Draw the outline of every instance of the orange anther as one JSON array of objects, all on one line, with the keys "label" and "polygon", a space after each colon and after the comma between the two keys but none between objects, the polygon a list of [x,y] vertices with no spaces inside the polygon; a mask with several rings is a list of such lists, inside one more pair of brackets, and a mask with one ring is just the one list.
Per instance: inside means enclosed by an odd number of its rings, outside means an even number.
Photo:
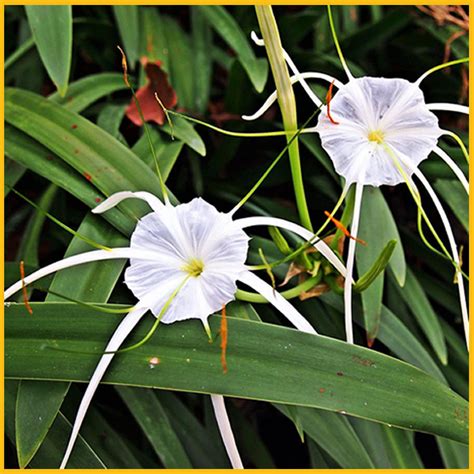
[{"label": "orange anther", "polygon": [[355,237],[351,235],[345,226],[338,220],[331,215],[328,211],[324,211],[324,213],[334,224],[337,228],[343,232],[345,236],[356,241],[357,242],[363,245],[367,245],[367,243],[363,240]]},{"label": "orange anther", "polygon": [[26,309],[32,316],[33,312],[28,300],[28,296],[25,281],[24,283],[25,276],[24,265],[24,261],[20,261],[20,275],[22,283],[22,290],[24,302]]},{"label": "orange anther", "polygon": [[130,88],[131,87],[129,82],[128,79],[128,74],[127,61],[126,56],[124,52],[120,46],[117,46],[122,56],[122,65],[124,81],[128,88],[129,87]]},{"label": "orange anther", "polygon": [[227,328],[226,309],[225,304],[222,308],[222,315],[220,332],[221,342],[221,362],[224,374],[228,373],[227,372],[226,352],[227,346]]},{"label": "orange anther", "polygon": [[339,123],[332,118],[330,112],[330,104],[332,97],[332,91],[334,84],[334,80],[330,85],[326,96],[327,114],[328,118],[332,124],[338,125]]}]

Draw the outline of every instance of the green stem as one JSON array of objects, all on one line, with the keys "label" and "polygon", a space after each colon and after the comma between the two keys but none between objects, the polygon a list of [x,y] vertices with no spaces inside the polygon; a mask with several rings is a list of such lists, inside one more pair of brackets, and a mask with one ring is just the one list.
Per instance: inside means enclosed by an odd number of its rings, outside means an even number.
[{"label": "green stem", "polygon": [[4,71],[5,71],[17,61],[33,47],[35,43],[34,42],[33,38],[30,38],[27,40],[14,51],[5,61],[4,67]]},{"label": "green stem", "polygon": [[[288,290],[284,291],[279,294],[288,300],[298,297],[302,292],[307,291],[319,283],[321,280],[322,275],[320,274],[312,277],[300,284]],[[257,293],[249,292],[242,290],[238,289],[235,295],[237,300],[253,303],[266,303],[268,302],[264,297]]]},{"label": "green stem", "polygon": [[[296,103],[287,66],[285,60],[283,50],[277,25],[270,5],[261,5],[255,7],[260,28],[265,44],[266,49],[277,91],[279,105],[282,115],[285,130],[294,131],[298,129],[297,124]],[[313,231],[306,200],[300,161],[298,141],[294,139],[289,148],[290,164],[297,206],[301,223],[305,227],[309,230]]]}]

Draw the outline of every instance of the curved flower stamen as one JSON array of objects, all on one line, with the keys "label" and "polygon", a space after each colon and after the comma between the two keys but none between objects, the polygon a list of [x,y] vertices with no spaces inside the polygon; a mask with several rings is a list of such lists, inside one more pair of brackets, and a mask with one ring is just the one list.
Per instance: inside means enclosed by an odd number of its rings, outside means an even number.
[{"label": "curved flower stamen", "polygon": [[435,154],[436,154],[446,163],[456,176],[463,186],[467,194],[469,195],[469,184],[467,179],[462,171],[452,158],[443,150],[440,147],[436,146],[433,150]]}]

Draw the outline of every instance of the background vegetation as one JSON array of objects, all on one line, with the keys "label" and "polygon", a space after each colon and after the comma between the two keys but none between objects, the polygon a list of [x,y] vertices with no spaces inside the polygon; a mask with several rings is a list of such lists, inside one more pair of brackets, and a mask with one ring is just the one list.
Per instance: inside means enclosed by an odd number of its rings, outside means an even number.
[{"label": "background vegetation", "polygon": [[[403,186],[369,191],[361,224],[361,235],[366,241],[392,221],[396,224],[408,266],[405,288],[400,288],[391,270],[386,273],[378,331],[372,350],[393,356],[425,371],[429,377],[415,370],[419,390],[403,406],[375,394],[378,381],[393,376],[393,386],[405,391],[402,363],[371,376],[363,383],[328,379],[352,405],[385,403],[394,416],[408,406],[418,424],[427,419],[427,433],[408,431],[340,413],[344,407],[312,401],[323,394],[322,369],[339,357],[333,346],[316,348],[285,325],[269,306],[234,303],[229,307],[229,375],[221,375],[218,342],[210,348],[198,323],[182,323],[159,329],[153,342],[135,354],[118,359],[109,380],[121,384],[100,386],[69,467],[93,468],[229,467],[206,393],[218,389],[235,396],[226,400],[245,467],[312,468],[455,468],[467,466],[465,407],[453,394],[468,398],[468,363],[451,264],[430,252],[420,241],[416,227],[416,206]],[[121,58],[116,46],[123,45],[135,83],[146,82],[140,59],[160,60],[178,97],[177,109],[232,131],[261,131],[281,129],[280,116],[276,106],[261,120],[246,124],[239,116],[254,111],[274,86],[262,49],[250,44],[249,33],[258,29],[254,8],[248,7],[46,7],[27,10],[11,6],[5,8],[5,81],[8,88],[5,98],[5,178],[6,286],[19,278],[19,260],[25,260],[26,272],[90,247],[49,220],[10,190],[14,187],[68,226],[106,245],[125,246],[134,222],[118,209],[98,218],[89,212],[105,196],[122,189],[159,191],[152,169],[152,157],[142,131],[124,116],[131,97],[121,75]],[[44,350],[44,344],[100,352],[118,319],[65,301],[51,293],[29,290],[32,302],[33,316],[20,304],[6,308],[6,380],[5,403],[7,467],[58,467],[84,385],[69,381],[87,381],[97,357]],[[431,67],[444,61],[447,41],[467,27],[446,17],[462,18],[459,12],[421,11],[414,7],[372,7],[335,7],[334,12],[342,46],[354,74],[414,79]],[[223,211],[236,204],[285,145],[282,138],[245,139],[225,136],[175,119],[175,140],[171,140],[169,125],[150,127],[169,190],[183,203],[199,194]],[[344,78],[330,35],[325,7],[275,7],[283,44],[301,71],[316,70]],[[63,272],[40,285],[80,301],[130,304],[133,300],[120,277],[126,262],[102,262]],[[317,226],[339,197],[341,184],[315,134],[301,137],[302,164],[311,216]],[[429,159],[421,167],[446,204],[467,263],[468,209],[464,191],[441,160]],[[267,214],[297,221],[289,165],[283,159],[242,213]],[[341,297],[331,292],[295,304],[321,334],[344,339]],[[428,102],[466,103],[467,75],[465,67],[455,67],[428,77],[423,86]],[[269,260],[281,257],[265,229],[253,239],[250,260],[260,263],[257,251],[260,246]],[[467,140],[467,120],[447,112],[440,115],[440,126],[454,130]],[[467,34],[452,41],[448,55],[453,59],[468,55]],[[300,123],[310,116],[314,108],[296,86]],[[366,347],[367,339],[360,307],[357,311],[356,343]],[[448,141],[440,143],[466,172],[467,167],[458,148]],[[169,366],[149,368],[145,360],[153,355],[172,360]],[[441,420],[440,413],[449,401],[456,409]],[[274,273],[281,282],[288,268],[280,265]],[[255,325],[241,319],[261,320],[281,326]],[[144,373],[126,361],[143,361]],[[129,385],[178,389],[174,391],[137,388]],[[193,366],[194,349],[204,363]],[[146,208],[129,205],[132,212],[143,213]],[[313,85],[322,98],[327,88]],[[300,349],[287,356],[292,342]],[[438,229],[436,214],[425,204]],[[217,333],[219,319],[216,315],[212,329]],[[140,327],[143,335],[151,322]]]}]

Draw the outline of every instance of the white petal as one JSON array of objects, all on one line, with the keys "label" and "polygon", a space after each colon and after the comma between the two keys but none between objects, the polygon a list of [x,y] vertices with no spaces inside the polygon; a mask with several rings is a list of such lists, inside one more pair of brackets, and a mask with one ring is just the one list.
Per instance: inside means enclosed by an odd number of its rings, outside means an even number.
[{"label": "white petal", "polygon": [[467,179],[462,171],[456,163],[445,151],[438,147],[435,147],[434,152],[448,165],[459,180],[463,186],[467,194],[469,195],[469,183]]},{"label": "white petal", "polygon": [[[235,221],[242,229],[254,226],[274,226],[286,229],[298,235],[307,241],[312,241],[314,234],[298,224],[277,218],[262,216],[252,217],[239,219]],[[345,276],[346,272],[344,265],[341,261],[328,245],[322,240],[318,240],[312,244],[339,272],[343,276]]]},{"label": "white petal", "polygon": [[263,296],[270,303],[276,308],[300,331],[312,334],[317,334],[316,330],[311,325],[297,309],[275,290],[263,280],[251,272],[248,271],[241,274],[239,280],[252,288]]},{"label": "white petal", "polygon": [[243,465],[237,448],[235,440],[225,406],[224,399],[221,395],[211,395],[211,399],[216,419],[223,442],[232,465],[233,469],[243,469]]},{"label": "white petal", "polygon": [[164,207],[164,205],[157,197],[150,193],[146,192],[141,192],[121,191],[123,192],[118,192],[112,195],[92,210],[92,212],[97,214],[102,213],[114,207],[124,200],[131,198],[135,198],[140,199],[146,201],[155,212],[160,212]]},{"label": "white petal", "polygon": [[363,193],[363,185],[357,184],[356,186],[353,216],[350,231],[351,229],[351,234],[354,238],[349,240],[349,244],[347,260],[347,277],[345,281],[344,288],[345,323],[346,339],[348,343],[353,344],[352,304],[352,282],[356,244],[355,237],[357,238],[360,215],[362,197]]},{"label": "white petal", "polygon": [[[49,265],[25,277],[24,282],[27,285],[57,271],[84,263],[96,261],[115,259],[126,259],[131,258],[139,260],[143,260],[152,262],[160,260],[160,256],[156,253],[151,251],[147,251],[129,248],[116,248],[109,250],[96,250],[72,256]],[[8,288],[4,294],[4,298],[7,299],[22,288],[22,281],[20,280]]]},{"label": "white petal", "polygon": [[467,106],[457,104],[445,103],[429,103],[431,104],[427,104],[428,109],[434,111],[447,111],[463,113],[464,114],[469,115],[469,107]]},{"label": "white petal", "polygon": [[[338,89],[344,85],[340,81],[326,74],[317,72],[306,72],[296,74],[290,77],[291,85],[299,82],[303,83],[305,79],[321,79],[325,80],[330,83],[334,82],[334,84]],[[270,107],[277,99],[277,91],[275,90],[266,100],[263,104],[258,111],[251,115],[243,115],[242,119],[249,121],[255,120],[262,116]],[[322,105],[322,102],[317,98],[315,105],[318,107]]]},{"label": "white petal", "polygon": [[[64,469],[68,461],[81,427],[83,421],[95,392],[106,370],[114,357],[114,354],[106,354],[101,357],[89,382],[78,409],[66,451],[59,469]],[[126,315],[118,326],[106,347],[104,352],[113,352],[118,350],[125,339],[134,328],[146,311],[146,308],[137,308]]]}]

